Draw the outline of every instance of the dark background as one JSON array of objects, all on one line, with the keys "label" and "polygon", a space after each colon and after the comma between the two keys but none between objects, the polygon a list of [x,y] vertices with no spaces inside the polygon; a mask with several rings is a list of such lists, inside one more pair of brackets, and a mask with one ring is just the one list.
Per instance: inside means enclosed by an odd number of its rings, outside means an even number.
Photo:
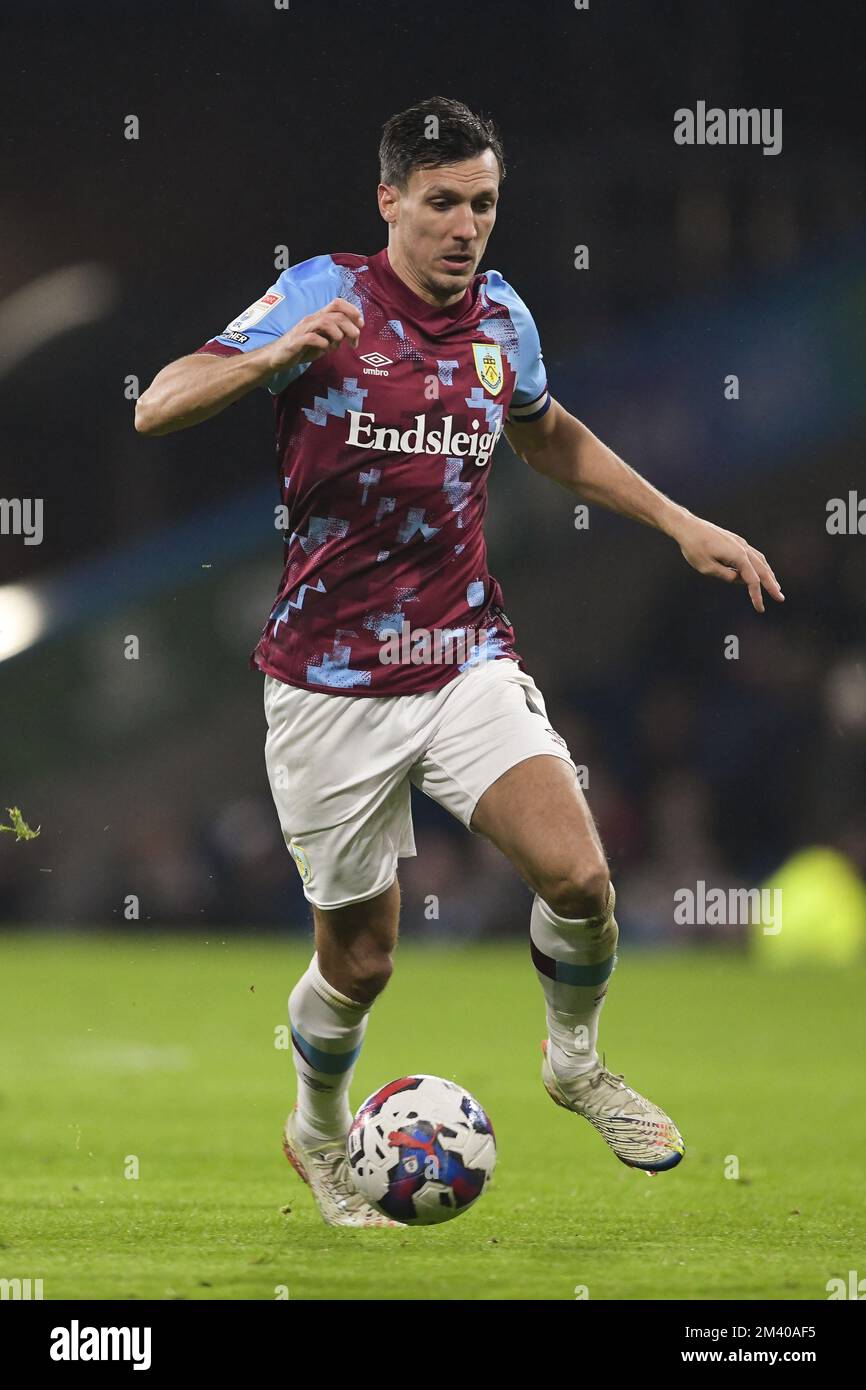
[{"label": "dark background", "polygon": [[[666,538],[594,509],[588,532],[573,528],[574,498],[535,476],[502,443],[492,477],[487,545],[524,657],[579,765],[611,860],[621,927],[647,942],[677,939],[671,896],[681,884],[757,885],[810,845],[835,847],[839,872],[866,872],[866,535],[827,535],[827,500],[866,488],[862,441],[866,278],[862,24],[856,4],[659,2],[452,4],[294,0],[285,12],[267,1],[48,3],[0,3],[4,171],[0,193],[0,496],[44,498],[43,544],[0,538],[0,807],[18,805],[41,837],[25,844],[0,836],[0,920],[59,926],[124,924],[123,899],[135,893],[147,924],[303,928],[308,914],[279,830],[264,772],[261,678],[245,666],[279,581],[270,406],[261,392],[193,431],[155,440],[135,435],[131,394],[168,361],[199,346],[273,282],[275,247],[287,245],[292,263],[328,251],[374,252],[387,241],[375,201],[379,131],[387,116],[433,93],[460,98],[499,122],[508,172],[486,261],[512,282],[535,314],[554,395],[656,484],[701,514],[746,535],[771,558],[788,602],[756,617],[743,592],[698,577]],[[529,900],[500,856],[416,797],[418,860],[402,862],[405,934],[464,938],[526,931]],[[774,158],[751,146],[680,147],[673,140],[675,109],[707,105],[783,108],[783,150]],[[141,660],[124,660],[125,635],[140,637]],[[574,269],[574,246],[589,246],[589,270]],[[740,400],[724,399],[727,374],[739,375]],[[739,660],[725,660],[725,638],[739,637]],[[127,115],[141,122],[137,141],[123,138]],[[428,894],[440,898],[438,921],[424,915]]]}]

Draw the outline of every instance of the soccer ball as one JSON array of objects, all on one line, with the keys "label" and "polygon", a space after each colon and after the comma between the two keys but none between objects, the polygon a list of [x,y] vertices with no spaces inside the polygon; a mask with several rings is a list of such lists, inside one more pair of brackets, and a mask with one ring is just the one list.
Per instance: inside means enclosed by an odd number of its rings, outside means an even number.
[{"label": "soccer ball", "polygon": [[391,1218],[410,1225],[437,1224],[457,1216],[474,1204],[486,1189],[496,1164],[496,1144],[492,1124],[478,1102],[457,1084],[436,1076],[420,1074],[394,1080],[371,1095],[358,1110],[348,1135],[347,1152],[355,1186],[372,1206]]}]

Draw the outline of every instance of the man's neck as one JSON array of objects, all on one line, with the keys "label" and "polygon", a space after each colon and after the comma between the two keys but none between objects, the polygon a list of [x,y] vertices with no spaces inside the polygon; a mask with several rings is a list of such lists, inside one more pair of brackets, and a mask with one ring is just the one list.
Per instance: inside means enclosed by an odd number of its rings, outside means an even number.
[{"label": "man's neck", "polygon": [[433,307],[446,308],[460,301],[466,293],[465,287],[444,297],[438,296],[420,280],[396,244],[389,240],[387,251],[388,260],[392,270],[417,296]]}]

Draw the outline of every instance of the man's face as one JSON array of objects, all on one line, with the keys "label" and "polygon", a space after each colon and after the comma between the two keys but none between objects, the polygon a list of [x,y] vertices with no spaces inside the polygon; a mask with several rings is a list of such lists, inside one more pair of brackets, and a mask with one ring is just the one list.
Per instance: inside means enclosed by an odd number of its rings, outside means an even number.
[{"label": "man's face", "polygon": [[379,184],[380,209],[392,227],[388,253],[395,253],[402,268],[434,299],[443,303],[456,300],[464,293],[478,267],[495,221],[499,182],[498,162],[491,149],[476,157],[448,165],[412,170],[404,192],[393,186]]}]

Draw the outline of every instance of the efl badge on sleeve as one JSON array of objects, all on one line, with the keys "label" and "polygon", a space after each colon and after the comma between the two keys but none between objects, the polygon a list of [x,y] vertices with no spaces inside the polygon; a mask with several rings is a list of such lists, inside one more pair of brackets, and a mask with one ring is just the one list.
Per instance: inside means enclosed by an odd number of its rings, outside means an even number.
[{"label": "efl badge on sleeve", "polygon": [[503,370],[499,345],[487,343],[473,343],[472,347],[477,375],[483,387],[494,396],[499,393],[503,384]]},{"label": "efl badge on sleeve", "polygon": [[284,298],[283,294],[271,291],[261,297],[227,325],[225,333],[236,332],[253,326],[258,323],[278,305]]}]

